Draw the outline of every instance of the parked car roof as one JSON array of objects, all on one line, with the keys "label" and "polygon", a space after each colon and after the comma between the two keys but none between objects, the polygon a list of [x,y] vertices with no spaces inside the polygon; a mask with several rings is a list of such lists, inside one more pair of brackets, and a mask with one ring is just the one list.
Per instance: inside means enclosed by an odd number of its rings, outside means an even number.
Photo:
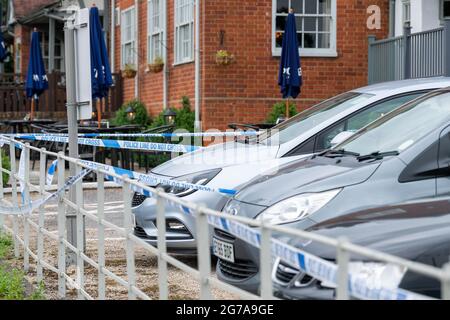
[{"label": "parked car roof", "polygon": [[351,91],[363,93],[378,94],[392,93],[393,90],[398,89],[400,93],[408,89],[408,91],[418,90],[423,89],[435,88],[437,83],[442,84],[445,86],[450,86],[450,77],[431,77],[429,78],[411,79],[405,80],[385,82],[371,85],[359,88]]}]

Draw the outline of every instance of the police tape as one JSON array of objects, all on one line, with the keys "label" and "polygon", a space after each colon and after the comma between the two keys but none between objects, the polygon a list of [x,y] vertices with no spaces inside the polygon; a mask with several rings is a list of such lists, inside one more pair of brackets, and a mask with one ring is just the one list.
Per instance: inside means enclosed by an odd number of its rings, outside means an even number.
[{"label": "police tape", "polygon": [[[154,151],[166,152],[187,153],[203,148],[197,146],[178,144],[173,144],[150,142],[134,141],[112,140],[106,140],[87,138],[78,138],[78,144],[99,147],[119,149]],[[61,143],[68,143],[68,136],[44,135],[29,134],[31,135],[23,135],[18,138],[25,140],[54,142]]]},{"label": "police tape", "polygon": [[[337,276],[338,268],[336,264],[313,255],[276,239],[272,238],[271,243],[272,255],[286,262],[316,279],[337,286]],[[360,299],[403,300],[419,300],[430,299],[425,296],[399,288],[388,288],[380,286],[374,286],[367,278],[357,274],[348,274],[348,286],[349,294]],[[126,176],[144,183],[156,185],[165,184],[179,188],[188,188],[205,191],[218,192],[229,194],[235,194],[236,190],[219,189],[161,178],[151,175],[139,173],[103,164],[82,160],[83,164],[94,170],[100,168],[107,172]],[[261,247],[261,234],[259,230],[226,218],[208,215],[208,223],[237,237],[257,248]],[[26,214],[31,212],[55,197],[88,174],[92,170],[84,169],[80,174],[69,179],[61,189],[44,199],[33,201],[26,205],[13,208],[0,206],[0,213],[13,215]],[[153,193],[148,190],[132,184],[131,189],[148,197],[152,197]],[[195,217],[195,213],[191,208],[168,201],[174,206],[180,209],[185,213]],[[107,174],[106,178],[122,185],[123,181]],[[57,164],[55,159],[50,168],[53,177]]]},{"label": "police tape", "polygon": [[[232,132],[205,132],[189,133],[191,132],[181,133],[84,133],[78,134],[78,137],[90,138],[101,137],[136,137],[159,138],[186,137],[229,137],[252,136],[257,136],[266,131],[234,131]],[[35,136],[60,136],[67,137],[69,134],[61,133],[39,133],[35,134],[9,134],[14,137],[20,138],[32,135]]]},{"label": "police tape", "polygon": [[[209,192],[215,192],[227,195],[234,195],[237,190],[222,188],[216,188],[208,186],[184,182],[179,181],[172,179],[162,178],[156,175],[141,173],[104,164],[85,160],[80,160],[80,163],[94,170],[101,169],[108,172],[121,176],[125,175],[131,179],[133,179],[153,187],[160,185],[182,189],[190,189]],[[51,184],[57,165],[57,160],[54,160],[47,173],[46,182]],[[112,180],[116,181],[118,180],[108,176],[108,180]]]},{"label": "police tape", "polygon": [[18,206],[19,207],[4,206],[0,205],[0,214],[9,215],[25,215],[29,214],[33,211],[45,204],[51,200],[57,197],[66,190],[79,181],[85,177],[91,170],[89,169],[84,169],[78,174],[70,178],[65,182],[64,186],[59,189],[54,193],[49,195],[44,198],[32,201],[31,199],[27,204]]},{"label": "police tape", "polygon": [[[337,285],[337,278],[338,266],[331,262],[318,257],[273,238],[271,240],[271,247],[272,255],[282,260],[306,273],[315,279],[329,283],[333,285]],[[381,286],[375,286],[367,278],[357,274],[348,274],[348,286],[349,294],[359,299],[380,300],[419,300],[430,299],[428,297],[399,288],[389,288]],[[239,222],[216,216],[208,216],[208,222],[213,226],[228,232],[233,235],[258,248],[261,246],[261,235],[259,230],[248,226]],[[190,208],[183,207],[183,211],[187,213],[194,214]]]}]

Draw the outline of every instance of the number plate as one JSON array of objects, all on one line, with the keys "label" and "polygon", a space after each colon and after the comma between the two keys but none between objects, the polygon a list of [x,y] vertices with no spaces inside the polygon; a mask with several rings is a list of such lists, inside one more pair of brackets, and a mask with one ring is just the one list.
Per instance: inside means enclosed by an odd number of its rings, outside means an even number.
[{"label": "number plate", "polygon": [[234,248],[233,244],[219,240],[215,238],[213,238],[213,251],[214,255],[224,260],[235,263],[234,262]]}]

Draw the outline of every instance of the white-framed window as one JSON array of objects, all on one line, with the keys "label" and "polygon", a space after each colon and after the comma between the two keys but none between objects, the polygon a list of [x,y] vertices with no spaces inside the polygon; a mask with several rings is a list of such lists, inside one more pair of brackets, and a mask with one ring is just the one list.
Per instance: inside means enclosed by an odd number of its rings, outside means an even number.
[{"label": "white-framed window", "polygon": [[442,20],[446,19],[450,19],[450,0],[441,0],[440,9],[440,19]]},{"label": "white-framed window", "polygon": [[290,8],[292,8],[296,17],[297,34],[299,46],[299,54],[302,56],[337,57],[336,40],[337,0],[273,0],[272,29],[272,54],[275,56],[280,56],[286,20]]},{"label": "white-framed window", "polygon": [[137,52],[136,47],[136,19],[135,10],[134,6],[121,11],[121,63],[122,67],[126,64],[136,65]]},{"label": "white-framed window", "polygon": [[147,58],[149,63],[152,63],[155,58],[158,57],[164,58],[163,42],[164,30],[164,21],[165,15],[163,11],[163,0],[148,0],[148,27],[147,50]]},{"label": "white-framed window", "polygon": [[402,0],[402,17],[403,25],[404,25],[411,22],[411,5],[410,0]]},{"label": "white-framed window", "polygon": [[[54,57],[54,70],[63,72],[65,71],[64,48],[64,43],[61,38],[55,36]],[[43,59],[46,70],[49,71],[49,37],[48,33],[44,32],[43,31],[41,41],[41,48],[43,55]]]},{"label": "white-framed window", "polygon": [[194,47],[194,0],[174,0],[175,8],[175,38],[174,42],[175,54],[175,64],[185,63],[193,61]]}]

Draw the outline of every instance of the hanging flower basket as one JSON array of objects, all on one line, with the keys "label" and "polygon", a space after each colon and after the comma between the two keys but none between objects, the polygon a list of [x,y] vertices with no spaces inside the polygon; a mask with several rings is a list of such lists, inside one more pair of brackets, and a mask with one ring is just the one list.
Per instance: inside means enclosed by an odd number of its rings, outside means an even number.
[{"label": "hanging flower basket", "polygon": [[225,50],[218,50],[216,54],[216,64],[218,65],[225,66],[229,65],[234,62],[235,59],[234,55]]},{"label": "hanging flower basket", "polygon": [[125,78],[129,78],[127,79],[134,78],[136,76],[137,72],[137,70],[131,65],[126,64],[124,70],[122,72],[122,76]]},{"label": "hanging flower basket", "polygon": [[158,73],[163,71],[164,67],[164,62],[163,64],[153,63],[152,64],[148,64],[148,68],[149,72],[154,73]]}]

